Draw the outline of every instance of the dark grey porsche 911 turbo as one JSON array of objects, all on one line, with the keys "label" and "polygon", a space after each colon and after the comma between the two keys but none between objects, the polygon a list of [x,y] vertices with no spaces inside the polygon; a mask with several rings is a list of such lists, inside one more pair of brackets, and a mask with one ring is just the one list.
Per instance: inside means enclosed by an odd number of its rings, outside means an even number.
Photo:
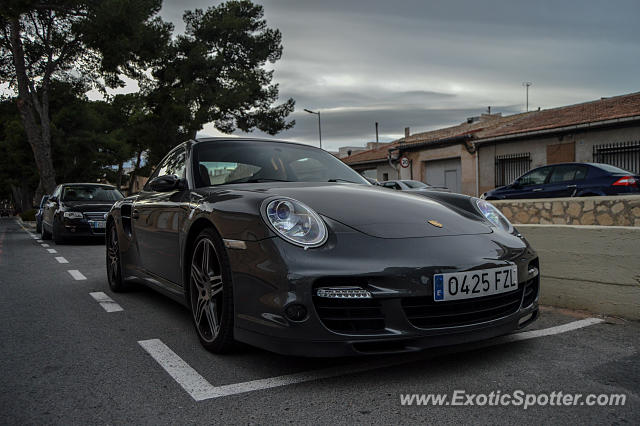
[{"label": "dark grey porsche 911 turbo", "polygon": [[141,193],[118,201],[107,216],[107,273],[111,289],[122,292],[133,280],[151,286],[189,307],[202,346],[216,353],[228,352],[236,340],[280,353],[307,356],[338,356],[404,352],[495,337],[526,326],[538,317],[539,269],[538,256],[528,243],[496,208],[486,201],[463,195],[441,192],[416,195],[377,188],[333,156],[320,149],[295,143],[244,139],[199,139],[178,145],[161,161]]}]

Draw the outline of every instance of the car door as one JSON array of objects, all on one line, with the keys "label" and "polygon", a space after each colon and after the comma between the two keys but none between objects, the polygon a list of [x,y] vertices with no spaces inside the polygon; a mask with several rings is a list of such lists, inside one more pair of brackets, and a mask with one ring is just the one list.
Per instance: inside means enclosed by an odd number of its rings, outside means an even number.
[{"label": "car door", "polygon": [[132,225],[138,249],[138,253],[142,266],[146,272],[177,284],[183,282],[180,273],[180,244],[179,239],[180,231],[189,212],[189,190],[184,188],[177,188],[167,191],[154,191],[150,183],[155,177],[174,175],[181,179],[185,178],[187,153],[183,145],[169,153],[158,166],[133,204],[132,217]]},{"label": "car door", "polygon": [[45,203],[43,207],[42,213],[42,217],[43,227],[46,223],[46,231],[51,233],[53,226],[54,216],[58,206],[58,201],[60,197],[61,193],[61,185],[58,185],[55,189],[51,196]]},{"label": "car door", "polygon": [[544,197],[543,192],[545,185],[552,168],[551,166],[543,166],[535,169],[518,178],[505,194],[505,198],[511,199],[526,198],[540,198]]},{"label": "car door", "polygon": [[584,180],[587,171],[586,166],[571,164],[555,165],[544,188],[544,197],[570,197],[575,194],[579,183]]}]

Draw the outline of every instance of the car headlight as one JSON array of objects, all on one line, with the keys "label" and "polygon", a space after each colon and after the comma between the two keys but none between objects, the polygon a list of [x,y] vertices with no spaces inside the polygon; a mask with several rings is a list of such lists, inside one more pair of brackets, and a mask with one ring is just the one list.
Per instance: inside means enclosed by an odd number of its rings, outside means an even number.
[{"label": "car headlight", "polygon": [[513,230],[513,226],[507,218],[503,215],[499,209],[494,206],[489,202],[485,200],[479,199],[475,199],[475,202],[478,209],[483,215],[489,221],[498,228],[504,231],[511,233]]},{"label": "car headlight", "polygon": [[317,247],[323,244],[326,240],[328,235],[326,226],[318,214],[309,207],[298,201],[286,198],[280,198],[269,202],[266,208],[266,215],[270,224],[279,235],[286,240],[294,244],[304,247]]},{"label": "car headlight", "polygon": [[83,218],[83,214],[80,212],[69,211],[65,211],[64,214],[64,218],[73,219],[81,219]]}]

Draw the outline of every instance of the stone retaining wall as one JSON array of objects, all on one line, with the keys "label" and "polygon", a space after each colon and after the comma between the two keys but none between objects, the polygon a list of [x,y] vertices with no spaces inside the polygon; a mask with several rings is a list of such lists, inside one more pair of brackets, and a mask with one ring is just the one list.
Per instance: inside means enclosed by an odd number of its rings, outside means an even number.
[{"label": "stone retaining wall", "polygon": [[523,200],[505,200],[491,201],[513,224],[556,224],[579,225],[630,226],[640,227],[640,195],[626,196],[594,197],[533,199]]}]

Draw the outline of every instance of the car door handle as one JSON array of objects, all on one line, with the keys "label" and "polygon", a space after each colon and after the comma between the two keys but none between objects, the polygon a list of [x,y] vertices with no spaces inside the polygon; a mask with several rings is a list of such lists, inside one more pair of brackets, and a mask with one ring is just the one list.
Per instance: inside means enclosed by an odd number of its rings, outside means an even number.
[{"label": "car door handle", "polygon": [[536,188],[532,189],[532,192],[535,192],[542,191],[542,188]]},{"label": "car door handle", "polygon": [[574,185],[567,185],[566,188],[577,188],[577,185],[573,184]]},{"label": "car door handle", "polygon": [[137,219],[139,218],[139,214],[138,210],[135,210],[135,208],[132,212],[132,219]]}]

